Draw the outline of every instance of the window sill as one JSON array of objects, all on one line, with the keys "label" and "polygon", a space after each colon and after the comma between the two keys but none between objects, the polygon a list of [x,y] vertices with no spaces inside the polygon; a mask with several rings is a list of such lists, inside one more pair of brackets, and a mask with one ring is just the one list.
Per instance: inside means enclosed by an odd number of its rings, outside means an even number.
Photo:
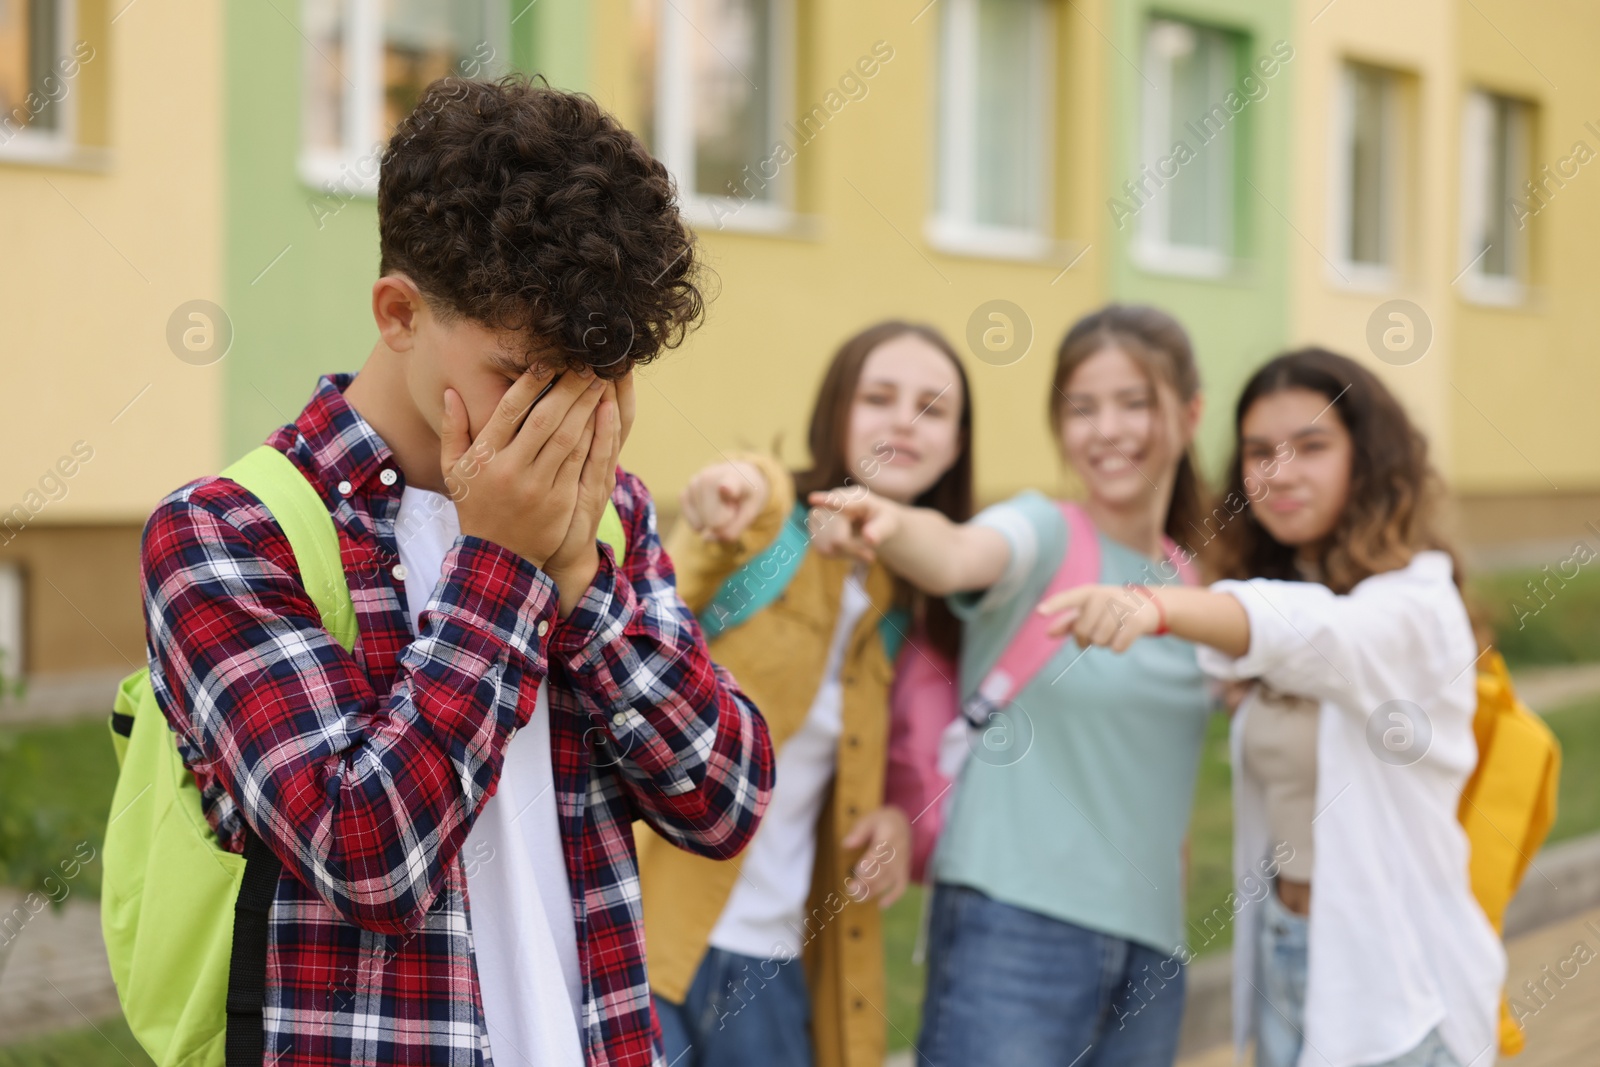
[{"label": "window sill", "polygon": [[1224,253],[1206,249],[1135,241],[1131,249],[1130,257],[1135,266],[1149,274],[1209,281],[1226,281],[1234,276],[1238,264],[1233,258]]},{"label": "window sill", "polygon": [[1084,249],[1075,242],[1057,240],[1036,231],[972,225],[935,217],[924,226],[924,237],[932,249],[945,255],[1012,262],[1069,265]]},{"label": "window sill", "polygon": [[1399,288],[1399,274],[1393,267],[1368,264],[1358,264],[1347,262],[1329,262],[1326,274],[1327,281],[1333,288],[1353,293],[1372,294],[1391,292]]},{"label": "window sill", "polygon": [[110,149],[102,146],[28,144],[22,147],[14,143],[0,148],[0,166],[14,166],[65,170],[86,173],[106,173],[112,169],[113,155]]},{"label": "window sill", "polygon": [[1486,307],[1516,310],[1531,310],[1532,298],[1531,287],[1518,279],[1468,274],[1459,280],[1458,288],[1461,299],[1467,303]]},{"label": "window sill", "polygon": [[376,165],[371,179],[362,178],[357,170],[363,158],[376,158],[376,156],[360,157],[343,157],[303,152],[299,157],[297,167],[300,181],[319,195],[348,200],[358,198],[375,199],[378,191],[378,179]]},{"label": "window sill", "polygon": [[683,219],[699,232],[730,233],[801,240],[818,240],[821,235],[821,223],[817,216],[799,213],[781,206],[729,198],[694,198],[683,202],[681,208]]}]

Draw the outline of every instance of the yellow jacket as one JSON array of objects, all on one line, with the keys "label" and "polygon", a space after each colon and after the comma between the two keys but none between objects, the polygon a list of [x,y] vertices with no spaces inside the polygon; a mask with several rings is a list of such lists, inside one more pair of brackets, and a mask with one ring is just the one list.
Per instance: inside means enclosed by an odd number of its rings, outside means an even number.
[{"label": "yellow jacket", "polygon": [[[839,844],[858,818],[882,805],[888,734],[888,693],[892,670],[879,636],[878,622],[893,600],[892,578],[876,565],[869,572],[865,587],[872,604],[849,638],[842,667],[843,719],[834,783],[818,822],[818,841],[804,933],[803,959],[812,1000],[812,1025],[816,1067],[881,1067],[886,1054],[886,1000],[879,905],[851,900],[844,879],[860,853]],[[855,562],[808,551],[781,599],[709,643],[713,659],[730,670],[766,719],[775,753],[802,724],[820,685],[846,579]],[[721,862],[676,849],[642,824],[636,824],[650,985],[655,993],[682,1004],[737,878],[741,857]],[[711,544],[680,522],[667,543],[681,595],[691,610],[702,611],[726,577],[774,541],[795,504],[792,477],[771,457],[748,454],[737,457],[760,466],[772,490],[764,510],[736,545]]]}]

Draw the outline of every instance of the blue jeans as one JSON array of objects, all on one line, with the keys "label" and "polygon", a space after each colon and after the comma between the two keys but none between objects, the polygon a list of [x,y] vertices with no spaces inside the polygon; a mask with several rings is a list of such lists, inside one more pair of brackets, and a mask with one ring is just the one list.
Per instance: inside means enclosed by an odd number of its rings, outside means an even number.
[{"label": "blue jeans", "polygon": [[801,961],[745,956],[710,947],[695,975],[685,1001],[678,1005],[657,995],[652,998],[663,1033],[665,1056],[669,1067],[749,1067],[754,1064],[775,1067],[812,1067],[809,996]]},{"label": "blue jeans", "polygon": [[[1295,1067],[1302,1049],[1305,994],[1308,970],[1308,918],[1289,911],[1279,900],[1275,888],[1264,898],[1260,934],[1257,945],[1257,998],[1256,1067]],[[1375,1067],[1460,1067],[1458,1060],[1449,1052],[1435,1029],[1413,1050]]]},{"label": "blue jeans", "polygon": [[927,990],[918,1047],[919,1067],[1160,1067],[1175,1060],[1184,1001],[1185,971],[1177,959],[1142,945],[996,901],[973,888],[942,883],[936,885],[930,923]]}]

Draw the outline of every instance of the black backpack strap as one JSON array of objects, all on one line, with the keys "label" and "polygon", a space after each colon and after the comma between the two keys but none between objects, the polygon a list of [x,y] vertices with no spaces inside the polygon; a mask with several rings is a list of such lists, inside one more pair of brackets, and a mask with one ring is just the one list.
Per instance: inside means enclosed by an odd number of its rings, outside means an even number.
[{"label": "black backpack strap", "polygon": [[282,868],[281,862],[241,818],[246,866],[235,905],[231,955],[226,1002],[226,1067],[261,1067],[264,1059],[263,1011],[265,994],[269,912]]}]

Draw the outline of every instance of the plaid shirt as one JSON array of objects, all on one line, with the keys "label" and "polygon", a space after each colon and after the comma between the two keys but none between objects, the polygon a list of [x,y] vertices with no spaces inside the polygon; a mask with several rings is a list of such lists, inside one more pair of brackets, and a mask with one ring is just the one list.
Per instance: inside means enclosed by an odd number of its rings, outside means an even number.
[{"label": "plaid shirt", "polygon": [[358,623],[358,642],[349,653],[322,627],[284,534],[259,501],[230,480],[203,477],[164,498],[145,527],[142,561],[151,681],[222,844],[241,851],[241,815],[285,865],[271,910],[264,1020],[265,1063],[279,1067],[416,1064],[486,1067],[492,1060],[475,968],[462,845],[499,776],[506,744],[534,711],[538,684],[548,676],[552,765],[582,973],[581,1039],[589,1067],[663,1064],[647,981],[632,821],[638,818],[689,851],[727,858],[748,843],[770,795],[773,759],[766,725],[730,675],[711,661],[695,618],[679,597],[648,493],[640,479],[620,471],[614,497],[630,546],[620,571],[606,545],[593,583],[567,620],[559,620],[557,587],[541,569],[491,541],[464,535],[452,546],[414,639],[409,624],[394,527],[405,480],[385,442],[342,396],[351,375],[325,376],[302,414],[267,440],[305,472],[332,512]]}]

